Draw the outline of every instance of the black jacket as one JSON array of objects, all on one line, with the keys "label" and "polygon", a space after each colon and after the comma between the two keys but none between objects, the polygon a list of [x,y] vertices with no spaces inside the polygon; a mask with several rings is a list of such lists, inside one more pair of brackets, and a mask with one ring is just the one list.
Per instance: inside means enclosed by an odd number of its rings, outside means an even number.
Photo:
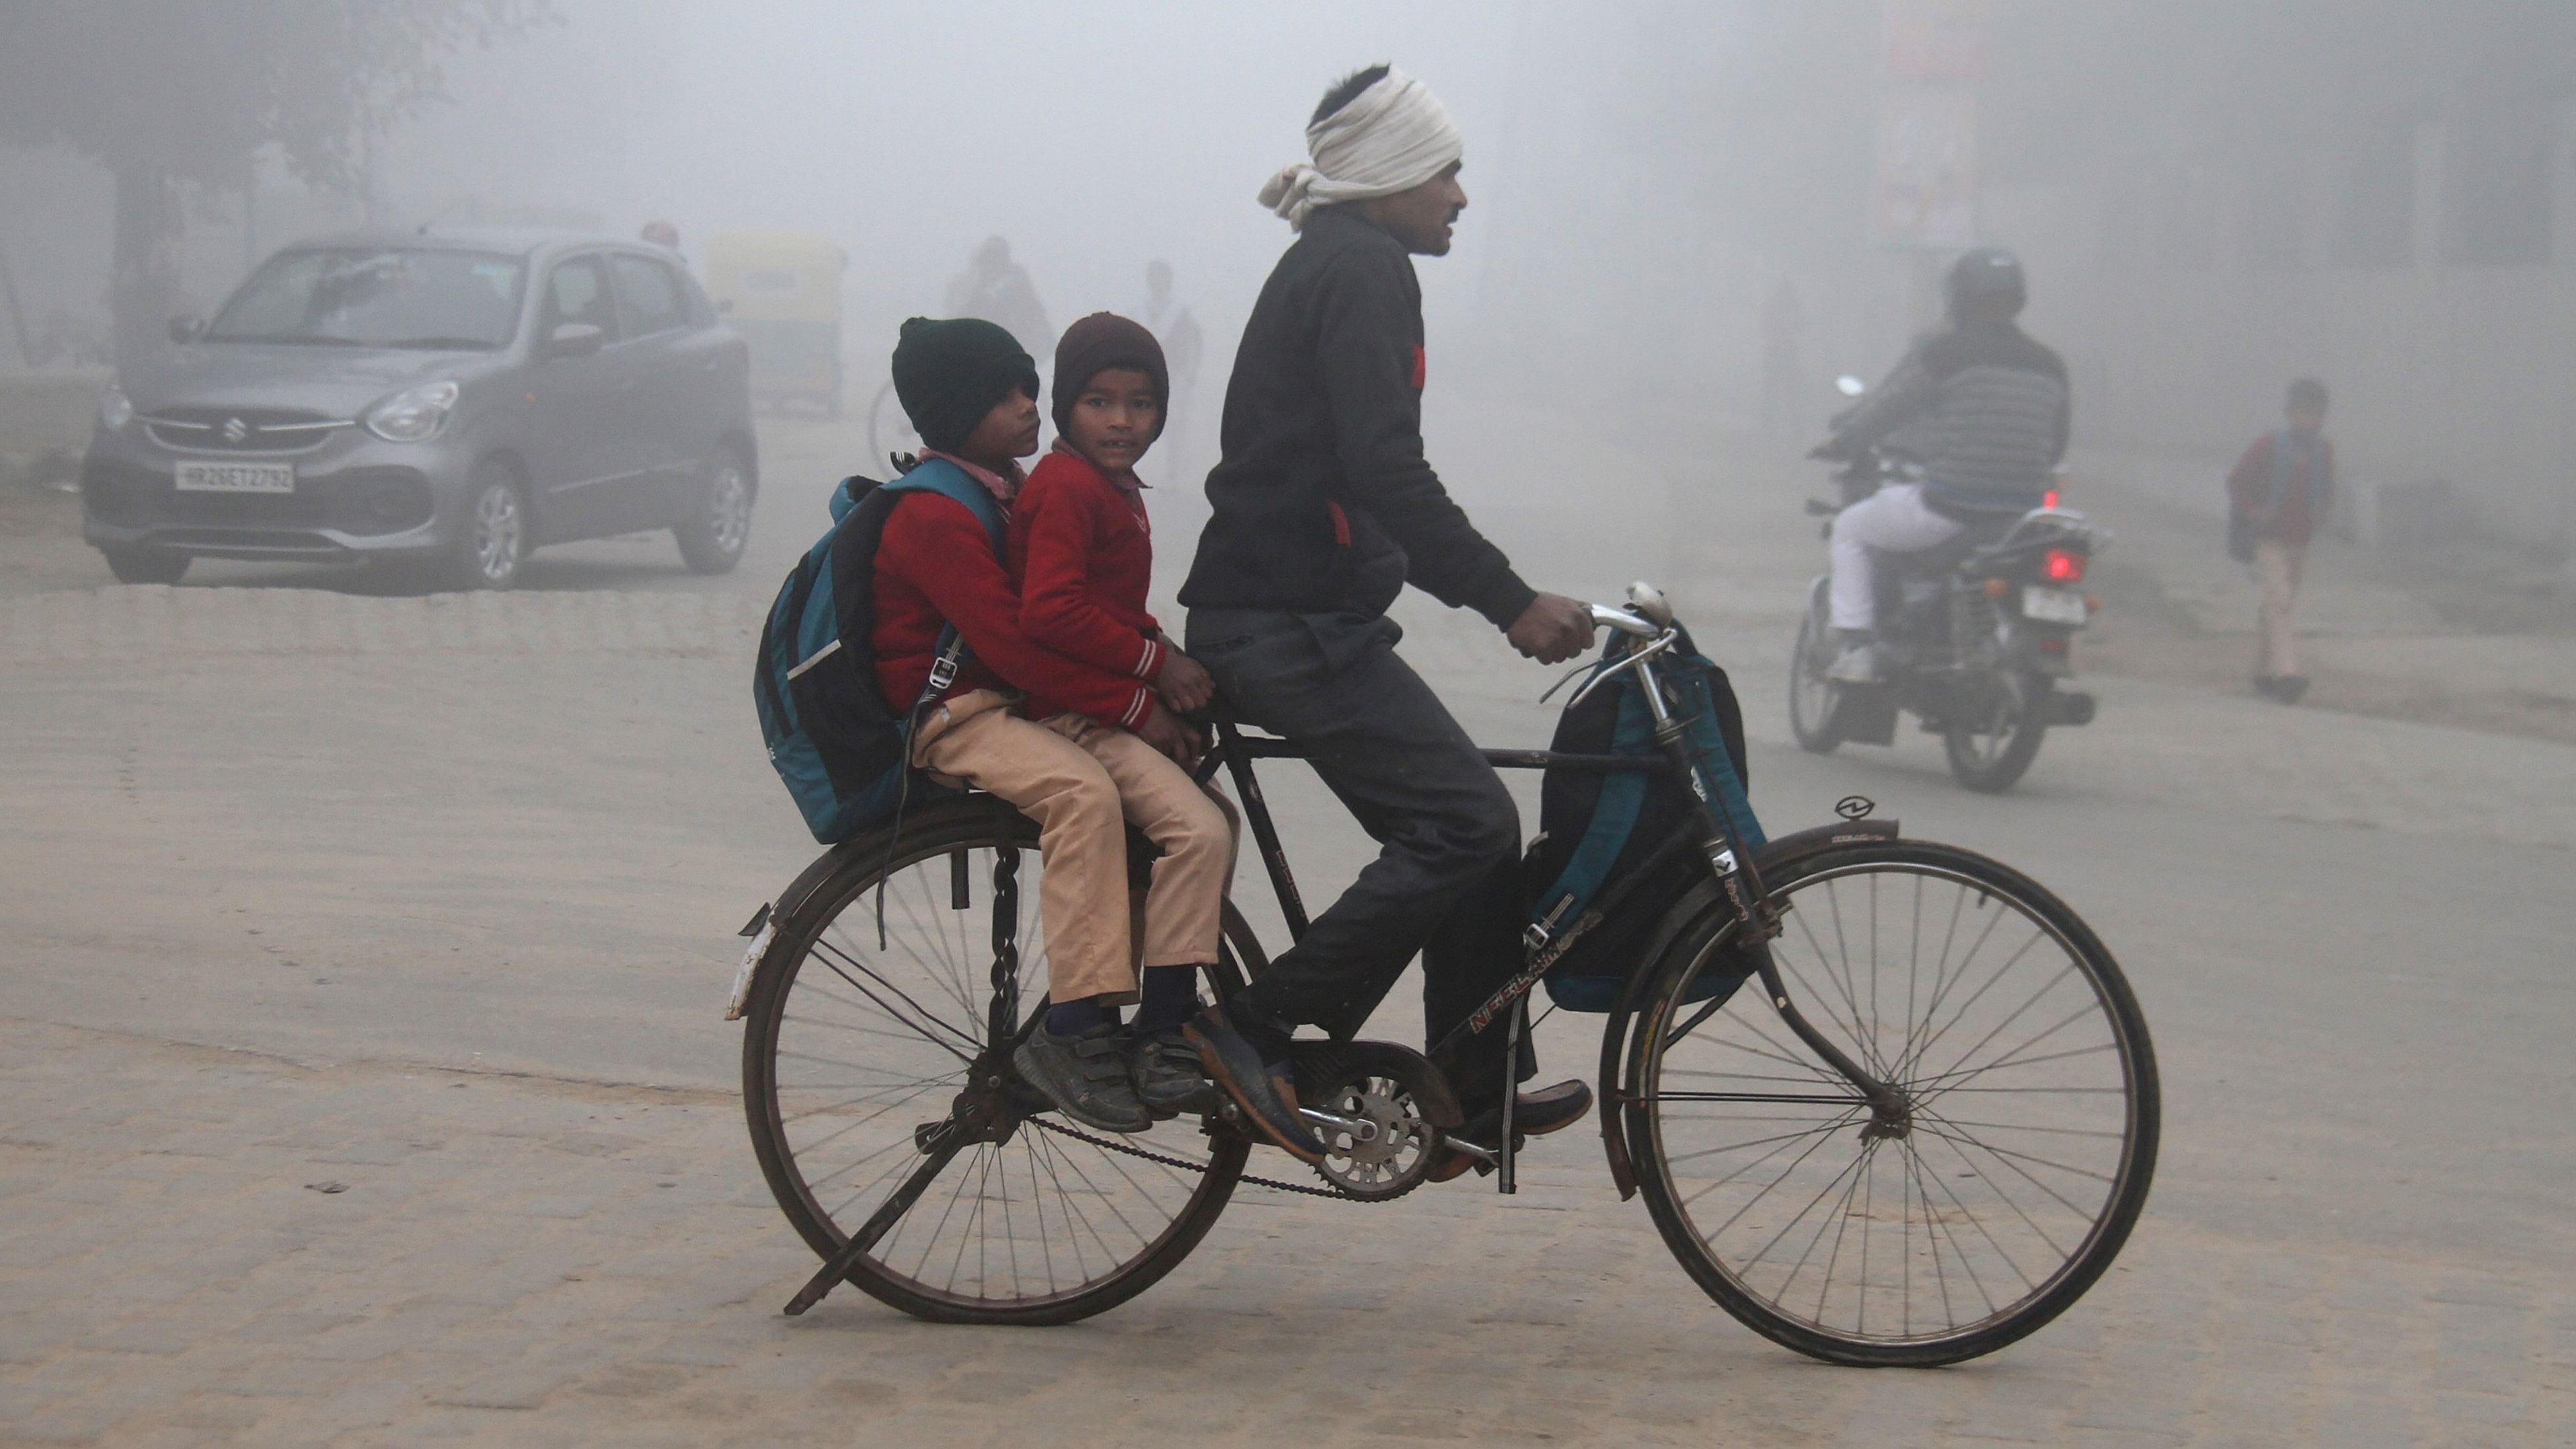
[{"label": "black jacket", "polygon": [[1179,600],[1186,606],[1379,615],[1409,581],[1451,605],[1470,607],[1507,628],[1535,596],[1500,550],[1475,530],[1424,458],[1419,400],[1425,371],[1419,284],[1402,243],[1348,206],[1317,210],[1272,272],[1246,325],[1223,406],[1221,459],[1205,485],[1213,510]]},{"label": "black jacket", "polygon": [[1925,503],[1939,513],[1965,520],[1980,515],[2038,507],[2069,441],[2071,399],[2065,366],[2056,354],[2009,321],[1988,320],[1940,330],[1919,339],[1883,385],[1834,426],[1834,443],[1844,456],[1889,439],[1925,467]]}]

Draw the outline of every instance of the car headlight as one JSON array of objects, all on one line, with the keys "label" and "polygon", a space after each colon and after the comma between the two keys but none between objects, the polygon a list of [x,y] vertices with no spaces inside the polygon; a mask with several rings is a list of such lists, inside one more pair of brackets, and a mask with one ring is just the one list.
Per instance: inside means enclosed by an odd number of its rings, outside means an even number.
[{"label": "car headlight", "polygon": [[460,389],[454,381],[439,381],[410,389],[388,398],[371,408],[362,421],[369,432],[388,441],[403,443],[426,441],[438,432],[459,399]]},{"label": "car headlight", "polygon": [[120,431],[132,421],[136,410],[121,389],[111,384],[104,391],[98,407],[98,421],[103,428],[111,432]]}]

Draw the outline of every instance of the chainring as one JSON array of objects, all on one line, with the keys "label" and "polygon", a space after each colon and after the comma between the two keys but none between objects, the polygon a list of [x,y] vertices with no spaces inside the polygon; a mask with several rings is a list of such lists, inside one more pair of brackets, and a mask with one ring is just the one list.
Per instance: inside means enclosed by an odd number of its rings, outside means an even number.
[{"label": "chainring", "polygon": [[1373,1129],[1368,1135],[1311,1124],[1328,1149],[1326,1159],[1315,1168],[1320,1176],[1350,1198],[1385,1202],[1420,1187],[1445,1152],[1444,1123],[1453,1126],[1458,1116],[1454,1095],[1444,1076],[1421,1054],[1383,1042],[1355,1042],[1346,1044],[1300,1043],[1297,1055],[1297,1087],[1301,1104],[1361,1121]]}]

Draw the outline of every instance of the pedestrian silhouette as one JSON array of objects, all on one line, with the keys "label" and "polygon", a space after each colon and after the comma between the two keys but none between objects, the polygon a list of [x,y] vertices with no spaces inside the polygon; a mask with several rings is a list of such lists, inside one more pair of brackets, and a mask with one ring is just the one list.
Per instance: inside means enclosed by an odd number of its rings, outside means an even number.
[{"label": "pedestrian silhouette", "polygon": [[1013,261],[1007,239],[997,234],[987,238],[976,251],[965,270],[952,281],[945,296],[947,316],[980,318],[1003,327],[1032,355],[1051,354],[1054,334],[1025,269]]}]

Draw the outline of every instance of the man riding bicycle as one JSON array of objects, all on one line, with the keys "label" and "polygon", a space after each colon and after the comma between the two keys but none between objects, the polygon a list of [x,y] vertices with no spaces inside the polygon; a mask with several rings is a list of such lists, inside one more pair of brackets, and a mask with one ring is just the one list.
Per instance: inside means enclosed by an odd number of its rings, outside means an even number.
[{"label": "man riding bicycle", "polygon": [[[1268,279],[1243,334],[1222,415],[1222,458],[1206,483],[1213,512],[1180,599],[1188,609],[1187,644],[1243,719],[1291,740],[1383,849],[1345,894],[1247,989],[1190,1025],[1204,1065],[1269,1140],[1312,1163],[1324,1149],[1299,1120],[1287,1058],[1297,1024],[1355,1031],[1417,951],[1423,955],[1428,1036],[1435,1041],[1500,988],[1522,964],[1518,808],[1473,741],[1393,648],[1402,632],[1384,613],[1408,582],[1490,619],[1524,655],[1554,664],[1589,648],[1594,626],[1583,604],[1532,589],[1469,522],[1425,459],[1420,427],[1425,338],[1411,254],[1444,255],[1464,204],[1458,131],[1425,86],[1380,65],[1349,76],[1329,91],[1306,132],[1313,161],[1282,170],[1260,196],[1300,233]],[[1443,1062],[1469,1118],[1454,1136],[1488,1148],[1498,1140],[1503,1096],[1514,1080],[1502,1030],[1486,1030]],[[1577,1080],[1519,1097],[1515,1129],[1536,1134],[1569,1125],[1588,1110],[1590,1090]],[[1434,1167],[1435,1180],[1465,1170],[1463,1154]]]},{"label": "man riding bicycle", "polygon": [[1810,456],[1846,461],[1893,437],[1923,465],[1923,483],[1890,483],[1835,518],[1830,535],[1830,621],[1843,647],[1827,677],[1843,684],[1868,684],[1880,678],[1872,552],[1911,553],[1937,548],[1979,521],[2017,516],[2041,505],[2070,438],[2071,397],[2065,365],[2054,351],[2028,336],[2015,322],[2028,297],[2019,259],[2001,248],[1978,248],[1961,255],[1945,276],[1946,325],[1916,341],[1881,387],[1836,421],[1831,437]]}]

